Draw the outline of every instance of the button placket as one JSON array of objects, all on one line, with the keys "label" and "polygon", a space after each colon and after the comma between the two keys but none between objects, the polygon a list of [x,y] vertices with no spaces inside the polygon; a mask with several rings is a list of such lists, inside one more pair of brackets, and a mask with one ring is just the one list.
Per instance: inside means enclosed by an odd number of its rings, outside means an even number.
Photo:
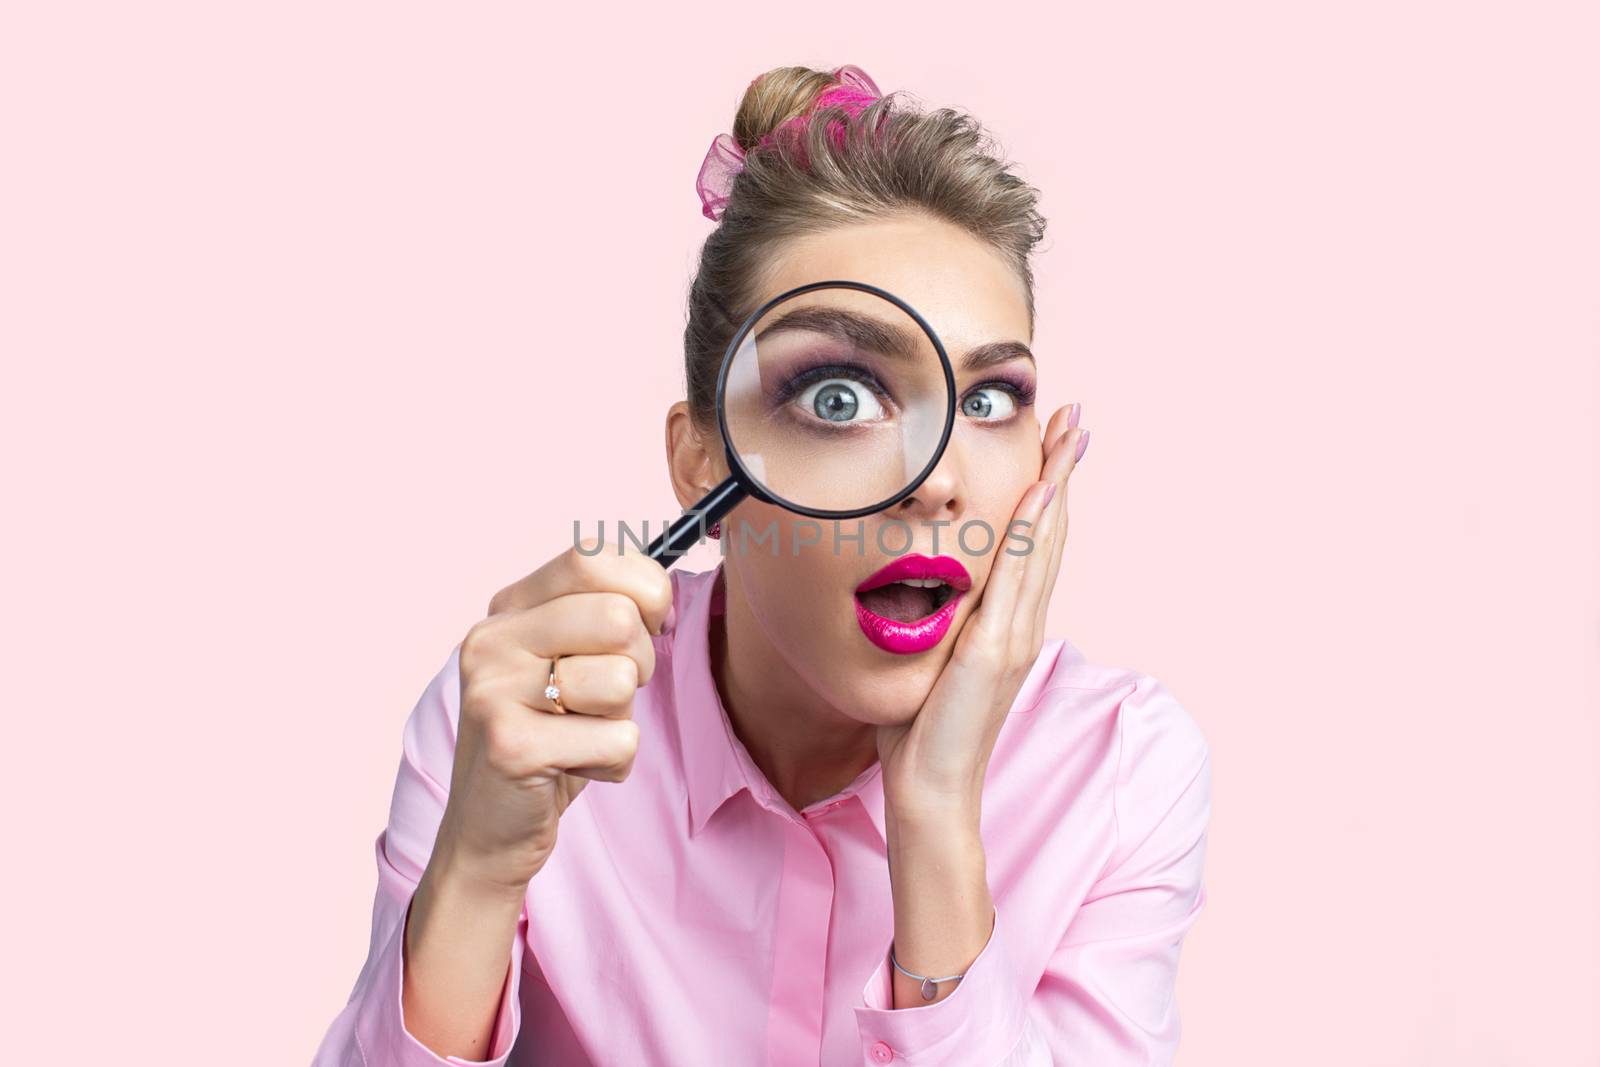
[{"label": "button placket", "polygon": [[784,860],[779,892],[772,995],[769,1017],[768,1062],[776,1067],[818,1063],[821,1048],[827,944],[834,891],[833,868],[822,845],[803,818],[784,817]]}]

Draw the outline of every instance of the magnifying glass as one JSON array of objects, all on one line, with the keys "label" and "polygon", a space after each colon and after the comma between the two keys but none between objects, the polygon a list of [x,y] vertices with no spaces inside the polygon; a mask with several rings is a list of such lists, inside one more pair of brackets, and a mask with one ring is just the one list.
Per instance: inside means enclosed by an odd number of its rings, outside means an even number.
[{"label": "magnifying glass", "polygon": [[799,286],[771,299],[746,318],[724,354],[716,385],[716,415],[731,474],[647,547],[649,556],[668,568],[745,497],[775,504],[800,515],[826,519],[856,518],[886,509],[912,493],[934,469],[948,442],[956,410],[956,385],[946,349],[931,327],[911,305],[877,286],[849,280],[826,280]]}]

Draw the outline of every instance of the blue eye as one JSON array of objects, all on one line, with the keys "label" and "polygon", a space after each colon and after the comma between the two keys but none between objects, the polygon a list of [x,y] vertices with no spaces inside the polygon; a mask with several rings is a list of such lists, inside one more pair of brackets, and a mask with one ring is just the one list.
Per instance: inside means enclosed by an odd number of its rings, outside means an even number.
[{"label": "blue eye", "polygon": [[990,421],[998,421],[1009,417],[1015,412],[1017,405],[1015,396],[1008,390],[1000,387],[985,387],[968,394],[962,401],[961,408],[963,414],[975,419]]},{"label": "blue eye", "polygon": [[802,410],[822,421],[836,424],[872,420],[882,417],[883,410],[876,396],[863,383],[843,378],[830,378],[812,384],[799,394],[796,401]]}]

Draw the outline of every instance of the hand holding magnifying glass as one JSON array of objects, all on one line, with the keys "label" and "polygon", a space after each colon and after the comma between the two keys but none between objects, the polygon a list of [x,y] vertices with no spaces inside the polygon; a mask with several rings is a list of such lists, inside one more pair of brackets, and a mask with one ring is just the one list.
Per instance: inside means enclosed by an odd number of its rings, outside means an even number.
[{"label": "hand holding magnifying glass", "polygon": [[456,768],[436,850],[474,885],[502,887],[514,898],[553,852],[559,818],[590,780],[622,781],[631,771],[640,733],[631,719],[633,695],[656,669],[652,635],[662,634],[672,602],[667,568],[742,500],[753,497],[814,518],[854,518],[887,508],[914,491],[936,467],[952,431],[957,404],[954,376],[942,343],[908,304],[877,287],[855,281],[822,281],[784,292],[748,317],[730,343],[717,378],[717,413],[731,475],[641,553],[567,551],[494,596],[488,612],[460,645],[461,700]]},{"label": "hand holding magnifying glass", "polygon": [[731,474],[651,543],[646,553],[667,568],[747,496],[777,505],[814,518],[848,519],[884,510],[913,492],[935,468],[949,440],[956,410],[956,386],[947,353],[933,329],[908,303],[880,288],[861,282],[833,279],[800,286],[771,299],[747,318],[728,346],[717,380],[715,408]]}]

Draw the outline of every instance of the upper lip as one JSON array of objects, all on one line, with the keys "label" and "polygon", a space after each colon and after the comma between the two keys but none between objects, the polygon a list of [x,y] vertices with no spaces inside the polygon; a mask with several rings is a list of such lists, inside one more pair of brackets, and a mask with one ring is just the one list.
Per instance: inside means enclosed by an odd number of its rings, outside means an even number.
[{"label": "upper lip", "polygon": [[972,585],[969,573],[961,563],[952,557],[942,556],[929,557],[914,553],[899,557],[870,576],[857,586],[855,592],[859,593],[905,579],[937,579],[943,581],[958,592],[966,592]]}]

